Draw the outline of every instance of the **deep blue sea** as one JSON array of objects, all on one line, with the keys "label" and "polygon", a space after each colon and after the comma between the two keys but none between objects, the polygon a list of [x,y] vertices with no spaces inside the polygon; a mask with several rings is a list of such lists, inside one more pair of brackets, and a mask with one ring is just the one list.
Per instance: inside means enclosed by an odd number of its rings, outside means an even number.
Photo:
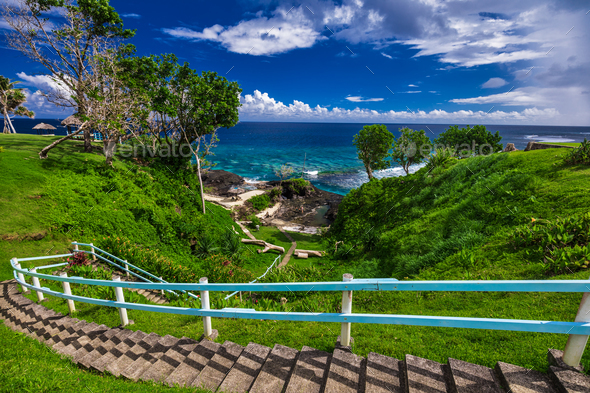
[{"label": "deep blue sea", "polygon": [[[218,130],[219,142],[211,161],[217,164],[216,169],[223,169],[238,174],[253,182],[260,180],[272,180],[277,179],[273,172],[283,164],[291,165],[300,173],[305,162],[305,177],[319,188],[341,194],[345,194],[368,180],[362,164],[357,158],[355,149],[352,145],[353,136],[362,128],[363,124],[321,123],[281,123],[259,122],[241,122],[233,128]],[[524,149],[530,140],[549,142],[579,142],[586,138],[590,138],[590,127],[530,126],[512,125],[494,125],[485,127],[492,132],[498,131],[503,138],[502,143],[514,143],[517,149]],[[54,133],[58,135],[65,135],[65,128],[58,125],[60,120],[34,119],[18,119],[13,121],[17,132],[35,134],[32,127],[42,121],[59,127]],[[450,126],[445,124],[407,124],[412,129],[424,129],[429,138],[433,138]],[[396,167],[375,173],[377,177],[389,177],[404,174],[400,167]],[[389,130],[398,136],[397,130],[406,124],[387,124]]]}]

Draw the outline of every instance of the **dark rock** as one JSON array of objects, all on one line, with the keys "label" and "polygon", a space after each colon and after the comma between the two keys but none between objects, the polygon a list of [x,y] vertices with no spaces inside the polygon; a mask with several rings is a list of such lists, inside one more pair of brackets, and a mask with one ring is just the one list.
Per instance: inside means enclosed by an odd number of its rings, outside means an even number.
[{"label": "dark rock", "polygon": [[545,149],[554,148],[574,148],[571,146],[567,146],[554,144],[542,143],[533,141],[529,141],[526,148],[524,150],[525,152],[528,151]]},{"label": "dark rock", "polygon": [[240,176],[230,172],[222,170],[209,170],[208,172],[202,175],[203,185],[205,187],[211,188],[211,193],[217,195],[226,195],[235,187],[242,186],[245,182],[244,178]]}]

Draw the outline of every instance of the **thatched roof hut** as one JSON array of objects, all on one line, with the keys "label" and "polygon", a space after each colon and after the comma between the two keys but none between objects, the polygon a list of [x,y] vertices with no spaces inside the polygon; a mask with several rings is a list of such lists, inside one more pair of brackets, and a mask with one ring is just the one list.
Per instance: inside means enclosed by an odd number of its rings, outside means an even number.
[{"label": "thatched roof hut", "polygon": [[[43,134],[42,130],[55,130],[57,129],[53,126],[49,124],[44,123],[40,123],[33,127],[34,130],[37,130],[38,134],[40,133]],[[54,135],[52,134],[45,134],[48,135]]]},{"label": "thatched roof hut", "polygon": [[77,117],[77,114],[73,114],[62,121],[61,124],[63,126],[78,126],[82,125],[82,121]]}]

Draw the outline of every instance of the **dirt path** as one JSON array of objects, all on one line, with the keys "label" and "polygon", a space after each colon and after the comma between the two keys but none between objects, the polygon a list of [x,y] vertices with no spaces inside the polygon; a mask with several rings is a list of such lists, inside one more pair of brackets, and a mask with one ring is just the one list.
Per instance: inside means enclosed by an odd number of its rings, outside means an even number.
[{"label": "dirt path", "polygon": [[289,262],[290,258],[292,255],[297,246],[297,244],[291,236],[287,233],[280,227],[276,227],[291,241],[292,244],[287,253],[281,262],[278,266],[278,268],[280,268],[284,266]]}]

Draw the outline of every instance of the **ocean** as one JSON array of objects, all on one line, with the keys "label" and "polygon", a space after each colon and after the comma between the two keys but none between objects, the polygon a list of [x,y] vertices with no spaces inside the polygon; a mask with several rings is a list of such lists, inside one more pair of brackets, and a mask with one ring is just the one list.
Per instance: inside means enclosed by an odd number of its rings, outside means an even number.
[{"label": "ocean", "polygon": [[[278,179],[273,172],[283,164],[291,165],[297,172],[301,172],[305,163],[305,178],[321,189],[344,195],[369,180],[352,144],[353,136],[362,128],[364,124],[322,123],[241,122],[232,128],[218,130],[219,142],[210,161],[216,163],[215,169],[223,169],[245,177],[250,182]],[[498,131],[503,138],[501,144],[514,143],[517,149],[524,149],[529,141],[556,142],[580,142],[585,138],[590,138],[590,127],[534,126],[510,125],[494,125],[485,127],[492,132]],[[15,119],[14,125],[18,133],[36,134],[32,127],[42,121],[58,127],[53,133],[57,135],[65,135],[65,127],[59,126],[60,119]],[[423,129],[432,140],[450,126],[446,124],[387,124],[388,129],[398,136],[398,129],[407,126],[413,129]],[[403,175],[403,170],[399,167],[393,167],[376,173],[377,178]]]}]

